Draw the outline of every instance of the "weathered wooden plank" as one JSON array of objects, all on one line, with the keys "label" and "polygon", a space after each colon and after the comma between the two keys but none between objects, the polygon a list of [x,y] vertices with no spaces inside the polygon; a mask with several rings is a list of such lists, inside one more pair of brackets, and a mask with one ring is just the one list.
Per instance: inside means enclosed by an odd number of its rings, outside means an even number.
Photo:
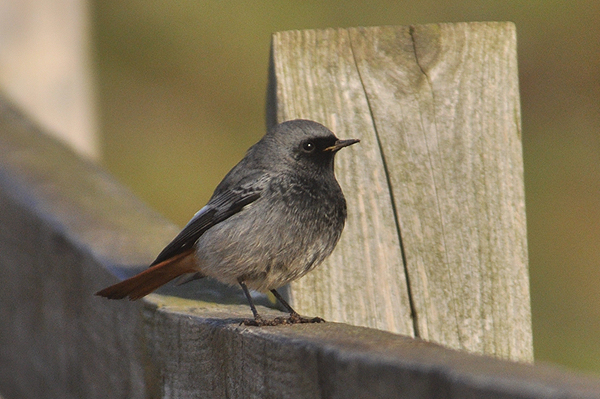
[{"label": "weathered wooden plank", "polygon": [[[533,355],[527,267],[527,255],[515,30],[511,23],[471,23],[403,27],[351,28],[347,30],[290,32],[275,34],[273,43],[274,85],[277,93],[272,100],[279,121],[300,116],[327,122],[326,115],[336,114],[335,129],[340,136],[352,136],[360,114],[359,131],[368,131],[373,158],[383,161],[368,166],[355,164],[365,153],[355,151],[352,157],[340,157],[338,176],[344,187],[351,211],[372,212],[381,206],[359,207],[365,193],[352,184],[351,177],[366,170],[386,177],[385,188],[384,206],[395,211],[395,219],[386,214],[385,219],[398,225],[389,232],[399,234],[406,265],[402,270],[397,266],[367,272],[371,265],[356,261],[377,244],[361,245],[365,240],[378,240],[374,235],[381,227],[376,224],[358,226],[349,218],[347,229],[352,233],[351,245],[343,240],[326,268],[291,286],[292,298],[305,313],[316,313],[323,306],[321,302],[334,302],[372,309],[382,319],[409,318],[405,311],[391,312],[373,299],[377,289],[398,278],[404,284],[403,270],[407,271],[417,336],[453,347],[518,360],[532,360]],[[324,315],[335,320],[376,327],[392,323],[335,313]],[[348,75],[361,81],[340,88],[340,83],[349,80]],[[345,278],[359,272],[359,281]],[[346,282],[340,284],[337,275],[342,273]],[[355,106],[343,107],[344,99]]]},{"label": "weathered wooden plank", "polygon": [[[175,231],[174,227],[148,209],[100,169],[77,158],[73,153],[43,135],[0,100],[0,304],[0,391],[5,398],[286,398],[522,398],[600,398],[600,380],[546,366],[519,364],[447,349],[440,346],[378,330],[333,323],[258,328],[239,325],[241,320],[250,316],[246,304],[223,304],[154,294],[138,302],[102,300],[92,293],[117,279],[109,271],[128,275],[132,266],[149,261]],[[263,307],[260,312],[271,317],[282,313]],[[219,300],[232,303],[231,296]]]},{"label": "weathered wooden plank", "polygon": [[343,29],[330,29],[319,31],[293,31],[277,33],[273,36],[270,83],[270,98],[277,100],[273,104],[277,121],[299,118],[312,119],[328,126],[341,137],[361,139],[360,145],[337,157],[338,179],[348,201],[348,219],[338,247],[324,264],[300,280],[291,284],[290,299],[302,313],[321,316],[329,320],[379,328],[412,336],[414,332],[398,234],[382,158],[367,101],[353,57],[348,32]]},{"label": "weathered wooden plank", "polygon": [[455,347],[522,360],[533,360],[527,257],[523,175],[516,55],[516,36],[514,25],[507,23],[474,23],[433,25],[411,28],[353,29],[352,34],[356,57],[366,90],[387,165],[398,214],[420,336]]},{"label": "weathered wooden plank", "polygon": [[145,336],[150,344],[148,357],[158,362],[156,380],[161,382],[163,395],[167,397],[248,398],[445,398],[454,399],[481,398],[600,398],[600,380],[570,374],[545,365],[534,366],[523,363],[515,363],[448,349],[438,345],[378,330],[335,323],[267,328],[248,328],[239,326],[239,319],[245,314],[232,308],[152,295],[146,308]]},{"label": "weathered wooden plank", "polygon": [[124,272],[130,266],[139,265],[151,259],[151,253],[160,249],[160,243],[168,240],[172,226],[151,211],[100,169],[79,159],[70,151],[42,134],[28,120],[13,110],[0,97],[0,282],[0,392],[8,398],[83,398],[120,397],[147,398],[142,358],[135,337],[140,328],[139,308],[125,303],[101,303],[93,295],[99,284],[114,283],[115,277],[103,267],[121,265]]}]

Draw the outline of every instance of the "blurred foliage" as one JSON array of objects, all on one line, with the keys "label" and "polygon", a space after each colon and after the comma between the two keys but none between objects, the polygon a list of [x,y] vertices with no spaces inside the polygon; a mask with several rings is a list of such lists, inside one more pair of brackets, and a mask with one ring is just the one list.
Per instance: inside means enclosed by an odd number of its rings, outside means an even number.
[{"label": "blurred foliage", "polygon": [[495,20],[515,21],[519,40],[519,56],[535,351],[536,359],[560,363],[575,368],[600,372],[600,3],[596,0],[580,1],[536,0],[419,2],[405,1],[239,1],[95,0],[93,6],[96,62],[104,163],[111,172],[154,207],[182,226],[205,202],[222,177],[264,133],[264,113],[270,33],[283,30],[334,27],[392,25]]}]

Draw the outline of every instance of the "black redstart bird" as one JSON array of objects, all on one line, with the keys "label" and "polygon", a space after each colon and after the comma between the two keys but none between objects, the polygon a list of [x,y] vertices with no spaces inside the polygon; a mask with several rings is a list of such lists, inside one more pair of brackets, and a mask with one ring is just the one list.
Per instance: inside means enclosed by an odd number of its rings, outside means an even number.
[{"label": "black redstart bird", "polygon": [[[328,129],[319,123],[307,120],[292,120],[277,125],[258,142],[250,148],[244,158],[229,172],[217,187],[207,205],[197,212],[180,233],[162,251],[148,269],[126,280],[97,292],[101,296],[112,299],[129,298],[134,301],[148,294],[177,277],[190,273],[186,280],[210,277],[227,284],[241,286],[253,312],[254,320],[246,323],[254,325],[272,325],[286,323],[319,322],[320,318],[307,319],[299,316],[275,289],[302,276],[320,264],[333,250],[341,235],[346,220],[346,201],[334,174],[334,157],[338,150],[358,142],[356,139],[340,140]],[[289,312],[291,317],[267,321],[259,316],[247,287],[262,292],[270,290]]]}]

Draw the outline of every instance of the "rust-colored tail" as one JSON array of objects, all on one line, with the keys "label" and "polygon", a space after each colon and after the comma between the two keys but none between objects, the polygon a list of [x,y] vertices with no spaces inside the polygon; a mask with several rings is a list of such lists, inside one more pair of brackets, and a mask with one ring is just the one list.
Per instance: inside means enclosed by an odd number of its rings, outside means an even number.
[{"label": "rust-colored tail", "polygon": [[129,296],[130,300],[136,300],[145,296],[177,277],[187,273],[194,273],[198,272],[194,259],[194,251],[192,249],[175,256],[155,265],[140,273],[128,279],[97,292],[96,295],[112,299],[122,299]]}]

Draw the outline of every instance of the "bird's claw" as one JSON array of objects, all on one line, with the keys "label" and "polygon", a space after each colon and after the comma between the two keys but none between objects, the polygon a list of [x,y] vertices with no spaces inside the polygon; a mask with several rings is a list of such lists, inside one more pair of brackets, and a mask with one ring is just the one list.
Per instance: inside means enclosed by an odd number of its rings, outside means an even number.
[{"label": "bird's claw", "polygon": [[277,317],[271,320],[263,319],[262,317],[258,317],[253,319],[249,319],[243,320],[240,324],[247,326],[255,326],[259,327],[266,326],[271,326],[288,325],[297,324],[318,323],[322,323],[326,321],[319,317],[309,318],[303,317],[296,313],[294,313],[287,317]]},{"label": "bird's claw", "polygon": [[287,324],[295,324],[316,323],[323,323],[326,321],[320,317],[308,318],[300,316],[298,313],[293,313],[286,319],[287,321],[286,325]]}]

